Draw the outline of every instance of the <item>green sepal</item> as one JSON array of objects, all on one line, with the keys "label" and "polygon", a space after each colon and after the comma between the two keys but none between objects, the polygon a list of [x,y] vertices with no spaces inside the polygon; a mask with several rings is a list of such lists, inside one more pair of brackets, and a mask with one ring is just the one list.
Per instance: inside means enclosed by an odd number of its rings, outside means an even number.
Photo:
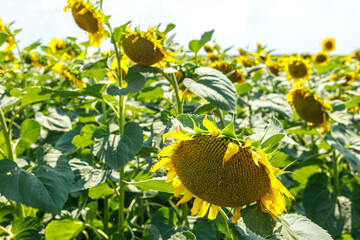
[{"label": "green sepal", "polygon": [[236,135],[233,122],[231,122],[222,130],[222,134],[236,139],[237,137],[237,135]]}]

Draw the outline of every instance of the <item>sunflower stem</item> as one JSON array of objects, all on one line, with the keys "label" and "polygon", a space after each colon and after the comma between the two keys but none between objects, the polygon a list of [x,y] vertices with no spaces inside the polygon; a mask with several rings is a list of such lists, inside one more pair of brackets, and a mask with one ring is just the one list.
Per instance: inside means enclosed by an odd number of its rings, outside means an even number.
[{"label": "sunflower stem", "polygon": [[225,128],[226,126],[226,124],[223,111],[221,109],[217,108],[216,110],[219,116],[222,126],[222,128]]},{"label": "sunflower stem", "polygon": [[340,190],[339,187],[339,168],[338,170],[339,164],[339,156],[337,156],[335,151],[333,151],[333,183],[334,193],[335,191],[336,196],[338,196]]},{"label": "sunflower stem", "polygon": [[184,203],[181,205],[182,207],[181,206],[182,210],[182,219],[183,227],[184,225],[188,227],[188,206],[186,201],[185,203]]},{"label": "sunflower stem", "polygon": [[176,100],[177,104],[177,115],[183,113],[183,102],[180,97],[179,90],[178,81],[177,83],[176,75],[174,73],[170,73],[169,78],[172,81],[170,81],[174,89],[175,93]]},{"label": "sunflower stem", "polygon": [[222,216],[225,220],[227,224],[227,228],[229,233],[230,233],[231,239],[233,240],[235,239],[231,230],[228,223],[229,223],[229,218],[222,208],[220,206],[219,208],[219,212],[220,212]]},{"label": "sunflower stem", "polygon": [[0,110],[0,122],[4,138],[7,149],[7,157],[15,162],[16,162],[16,156],[14,153],[11,141],[11,124],[9,124],[9,129],[6,123],[6,120],[3,112],[1,108]]},{"label": "sunflower stem", "polygon": [[104,202],[104,219],[103,217],[104,231],[107,235],[108,234],[108,230],[109,230],[108,226],[109,220],[109,198],[107,197],[105,197]]}]

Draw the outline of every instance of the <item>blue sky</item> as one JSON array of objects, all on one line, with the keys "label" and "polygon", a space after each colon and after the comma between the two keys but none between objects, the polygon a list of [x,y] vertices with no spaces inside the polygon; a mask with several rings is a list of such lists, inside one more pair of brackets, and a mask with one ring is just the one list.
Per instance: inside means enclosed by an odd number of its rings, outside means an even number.
[{"label": "blue sky", "polygon": [[[240,47],[255,50],[257,41],[266,46],[268,50],[274,49],[276,53],[316,53],[321,51],[321,41],[329,36],[336,40],[336,49],[333,54],[350,54],[356,49],[360,48],[360,33],[358,25],[360,21],[360,15],[358,11],[360,7],[360,1],[356,0],[251,0],[151,0],[104,0],[103,8],[106,15],[111,15],[110,22],[113,27],[120,26],[131,19],[133,27],[138,26],[142,29],[162,23],[164,27],[169,23],[173,23],[177,25],[173,31],[176,35],[175,40],[187,49],[189,41],[200,38],[203,32],[215,29],[213,38],[224,49],[234,45],[232,53],[237,53],[236,49]],[[22,28],[22,32],[16,37],[21,41],[19,46],[24,47],[39,39],[44,44],[48,44],[51,38],[77,37],[81,41],[87,41],[86,33],[78,28],[72,18],[71,12],[64,12],[63,8],[67,5],[67,0],[1,0],[0,17],[5,24],[15,21],[12,29]],[[111,47],[107,38],[101,46],[102,50],[106,50]]]}]

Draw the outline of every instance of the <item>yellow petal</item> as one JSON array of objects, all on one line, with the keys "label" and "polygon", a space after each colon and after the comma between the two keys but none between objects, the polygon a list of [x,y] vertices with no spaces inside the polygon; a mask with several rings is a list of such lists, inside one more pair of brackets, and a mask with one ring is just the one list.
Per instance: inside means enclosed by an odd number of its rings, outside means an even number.
[{"label": "yellow petal", "polygon": [[219,131],[215,125],[214,124],[214,123],[207,119],[207,116],[205,116],[205,118],[203,120],[203,124],[208,130],[211,134],[211,135],[215,137],[216,136],[218,136]]},{"label": "yellow petal", "polygon": [[203,201],[201,208],[197,216],[200,217],[204,217],[207,212],[208,208],[209,210],[210,203],[209,203],[205,201]]},{"label": "yellow petal", "polygon": [[239,146],[235,143],[230,142],[228,145],[227,149],[223,158],[222,164],[223,164],[224,167],[224,163],[227,161],[233,156],[239,152]]},{"label": "yellow petal", "polygon": [[183,133],[178,129],[177,128],[176,130],[169,132],[165,134],[163,134],[163,143],[165,143],[165,139],[168,138],[174,138],[180,140],[193,140],[193,138],[189,136],[188,136]]},{"label": "yellow petal", "polygon": [[235,225],[240,218],[241,216],[240,210],[243,208],[241,207],[237,207],[232,218],[232,221]]},{"label": "yellow petal", "polygon": [[185,187],[179,179],[175,179],[172,183],[174,187],[174,195],[175,197],[179,197],[180,194],[186,189]]},{"label": "yellow petal", "polygon": [[168,183],[172,181],[177,175],[177,172],[173,170],[171,170],[167,173],[167,177],[166,182]]},{"label": "yellow petal", "polygon": [[249,137],[248,137],[245,142],[244,147],[244,148],[252,146],[251,145],[251,141]]},{"label": "yellow petal", "polygon": [[171,145],[166,147],[167,148],[164,148],[160,153],[159,152],[157,156],[158,158],[162,157],[166,157],[171,156],[172,152],[178,147],[178,144],[175,143]]},{"label": "yellow petal", "polygon": [[166,166],[166,165],[171,163],[172,161],[172,159],[170,158],[163,158],[163,159],[159,161],[159,162],[155,164],[151,167],[150,172],[154,172],[156,171],[162,167]]},{"label": "yellow petal", "polygon": [[199,211],[202,205],[203,201],[203,200],[198,197],[194,200],[193,205],[193,206],[191,210],[191,214],[192,216],[196,215]]},{"label": "yellow petal", "polygon": [[219,206],[212,204],[209,211],[208,217],[210,220],[214,220],[216,217],[219,211]]},{"label": "yellow petal", "polygon": [[183,197],[182,198],[182,199],[177,202],[176,207],[183,203],[187,202],[195,195],[193,194],[189,191],[187,191]]}]

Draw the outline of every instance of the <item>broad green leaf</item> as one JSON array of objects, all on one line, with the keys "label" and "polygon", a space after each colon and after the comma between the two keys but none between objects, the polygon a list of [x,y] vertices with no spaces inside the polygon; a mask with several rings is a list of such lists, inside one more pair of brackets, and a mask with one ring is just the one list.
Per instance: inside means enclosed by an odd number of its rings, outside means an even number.
[{"label": "broad green leaf", "polygon": [[38,40],[34,42],[28,46],[24,48],[25,51],[30,52],[30,51],[36,49],[39,45],[40,47],[41,43],[40,40]]},{"label": "broad green leaf", "polygon": [[122,95],[126,95],[129,93],[134,93],[140,91],[144,86],[147,80],[152,78],[155,77],[155,74],[162,73],[162,69],[154,67],[136,65],[129,68],[128,72],[125,77],[125,80],[128,84],[126,88],[124,88],[120,89],[120,88],[114,85],[110,85],[107,90],[107,94],[114,96]]},{"label": "broad green leaf", "polygon": [[132,21],[128,21],[128,22],[124,24],[119,27],[114,28],[113,33],[111,37],[111,43],[117,43],[121,44],[121,41],[123,37],[126,33],[126,29],[127,27],[131,22]]},{"label": "broad green leaf", "polygon": [[231,122],[222,130],[222,134],[232,137],[236,139],[237,137],[234,129],[234,125],[233,122]]},{"label": "broad green leaf", "polygon": [[208,42],[210,41],[214,32],[214,30],[212,30],[207,32],[206,32],[202,35],[200,40],[194,40],[190,41],[189,46],[190,51],[194,52],[196,55],[200,49]]},{"label": "broad green leaf", "polygon": [[43,228],[43,224],[39,218],[33,217],[27,217],[25,218],[15,218],[12,226],[10,232],[14,235],[12,239],[21,239],[26,240],[24,239],[33,240],[42,239],[40,234],[39,233]]},{"label": "broad green leaf", "polygon": [[163,240],[163,239],[158,228],[154,225],[153,224],[150,224],[146,225],[144,230],[143,237],[144,240]]},{"label": "broad green leaf", "polygon": [[33,207],[56,214],[60,214],[62,208],[68,196],[74,177],[67,160],[64,156],[62,156],[60,151],[53,149],[49,146],[45,146],[46,152],[42,159],[38,159],[38,164],[30,171],[26,171],[18,167],[16,163],[8,159],[4,159],[0,161],[0,180],[3,184],[0,185],[0,193],[9,199]]},{"label": "broad green leaf", "polygon": [[102,161],[113,169],[117,170],[123,167],[127,163],[132,160],[134,156],[138,153],[141,148],[143,140],[142,129],[137,123],[133,122],[127,122],[124,127],[124,132],[121,136],[117,135],[109,135],[105,137],[100,139],[99,143],[95,144],[93,148],[93,153]]},{"label": "broad green leaf", "polygon": [[154,178],[147,180],[135,182],[126,182],[129,184],[138,187],[144,191],[153,190],[169,193],[174,193],[174,188],[171,183],[166,183],[166,177],[162,177],[160,178]]},{"label": "broad green leaf", "polygon": [[137,100],[138,99],[146,103],[150,102],[152,100],[159,98],[163,98],[164,91],[162,88],[158,87],[150,87],[143,89],[139,95],[137,96]]},{"label": "broad green leaf", "polygon": [[70,219],[64,219],[60,220],[54,220],[52,221],[46,226],[45,231],[45,236],[46,240],[70,240],[75,238],[84,228],[84,223]]},{"label": "broad green leaf", "polygon": [[80,135],[78,135],[73,138],[71,143],[77,147],[78,148],[83,148],[91,145],[95,142],[92,139],[92,135],[95,130],[96,130],[96,126],[93,124],[87,124],[82,129],[81,128]]},{"label": "broad green leaf", "polygon": [[[206,115],[202,114],[201,115],[193,114],[180,114],[172,121],[176,124],[174,125],[179,125],[181,129],[187,130],[189,131],[193,131],[194,127],[194,123],[197,125],[195,126],[201,130],[208,131],[207,128],[204,127],[202,122]],[[208,118],[209,119],[210,119],[209,115]]]},{"label": "broad green leaf", "polygon": [[83,72],[84,71],[92,69],[100,69],[107,68],[107,62],[108,58],[106,55],[106,57],[97,61],[92,62],[85,64],[84,65],[82,68]]},{"label": "broad green leaf", "polygon": [[196,239],[201,240],[217,240],[216,236],[217,228],[216,228],[206,219],[202,218],[198,218],[194,224],[194,226],[192,229],[192,233],[194,233],[196,237]]},{"label": "broad green leaf", "polygon": [[16,146],[16,155],[18,156],[22,154],[26,149],[30,147],[31,144],[36,142],[40,136],[40,128],[41,130],[40,124],[38,124],[35,120],[31,119],[27,119],[21,124],[20,133],[20,137]]},{"label": "broad green leaf", "polygon": [[178,232],[172,235],[169,239],[170,240],[196,240],[196,238],[195,236],[192,232],[188,231],[181,231],[183,232]]},{"label": "broad green leaf", "polygon": [[103,197],[105,197],[111,195],[115,193],[115,190],[109,187],[107,183],[102,183],[98,185],[89,189],[89,197],[93,199],[99,199]]},{"label": "broad green leaf", "polygon": [[158,229],[163,239],[169,239],[172,235],[176,233],[175,229],[177,220],[177,216],[175,211],[171,209],[166,207],[161,207],[163,208],[158,209],[151,219],[150,224],[155,225]]},{"label": "broad green leaf", "polygon": [[354,189],[352,193],[351,200],[351,210],[352,226],[353,232],[357,231],[358,233],[360,229],[360,184],[356,183]]},{"label": "broad green leaf", "polygon": [[290,236],[294,239],[300,239],[298,240],[307,239],[314,239],[331,240],[332,238],[326,231],[319,226],[314,223],[307,218],[301,215],[293,214],[285,214],[279,217],[283,227],[279,228],[275,235],[278,238],[286,240],[291,239]]},{"label": "broad green leaf", "polygon": [[352,168],[358,172],[358,175],[360,172],[360,160],[358,156],[353,152],[350,150],[346,148],[345,148],[343,144],[339,143],[339,141],[333,137],[327,134],[325,136],[325,140],[330,146],[338,151],[343,155],[345,160],[350,164]]},{"label": "broad green leaf", "polygon": [[269,236],[273,234],[275,226],[276,226],[276,222],[272,216],[270,214],[262,212],[258,204],[254,204],[254,205],[245,208],[241,210],[241,215],[246,226],[248,228],[253,232],[263,237]]},{"label": "broad green leaf", "polygon": [[74,182],[72,186],[70,191],[73,192],[80,191],[82,190],[91,188],[96,186],[106,181],[109,176],[110,176],[112,170],[98,169],[92,166],[85,160],[78,158],[74,158],[69,161],[70,166],[75,176]]},{"label": "broad green leaf", "polygon": [[45,115],[41,112],[36,112],[35,116],[35,120],[42,126],[50,130],[57,131],[69,131],[72,129],[72,125],[70,117],[65,114],[61,109],[49,108],[48,111],[48,116]]},{"label": "broad green leaf", "polygon": [[0,32],[0,47],[5,43],[9,35],[8,34],[4,32]]},{"label": "broad green leaf", "polygon": [[235,85],[236,91],[237,89],[237,94],[240,95],[242,95],[249,92],[253,89],[253,87],[250,83],[244,82],[245,83]]},{"label": "broad green leaf", "polygon": [[233,224],[230,219],[228,222],[228,225],[233,234],[233,237],[234,235],[235,239],[244,240],[264,240],[266,239],[262,237],[257,235],[247,228],[245,224],[241,221],[237,224]]},{"label": "broad green leaf", "polygon": [[237,95],[236,90],[232,82],[223,74],[221,72],[211,68],[203,67],[195,69],[195,73],[200,76],[197,81],[187,78],[184,79],[184,84],[190,91],[194,93],[198,96],[208,101],[213,105],[218,108],[222,110],[232,112],[236,112],[237,99]]},{"label": "broad green leaf", "polygon": [[313,221],[321,227],[325,229],[334,237],[339,236],[343,231],[349,227],[349,222],[351,218],[350,200],[349,200],[342,196],[338,197],[332,192],[328,188],[328,176],[324,173],[316,173],[309,178],[308,182],[304,191],[303,198],[303,205],[305,209],[306,215]]},{"label": "broad green leaf", "polygon": [[33,87],[28,87],[22,90],[18,89],[14,89],[10,92],[12,96],[17,97],[21,97],[22,101],[21,106],[22,108],[30,104],[36,103],[38,102],[45,101],[51,99],[51,93],[45,90],[40,87],[32,86]]},{"label": "broad green leaf", "polygon": [[55,149],[60,150],[64,155],[68,155],[74,152],[78,149],[73,143],[72,145],[72,141],[74,137],[80,134],[81,128],[84,126],[82,125],[78,125],[78,126],[62,135],[57,141],[55,145]]}]

